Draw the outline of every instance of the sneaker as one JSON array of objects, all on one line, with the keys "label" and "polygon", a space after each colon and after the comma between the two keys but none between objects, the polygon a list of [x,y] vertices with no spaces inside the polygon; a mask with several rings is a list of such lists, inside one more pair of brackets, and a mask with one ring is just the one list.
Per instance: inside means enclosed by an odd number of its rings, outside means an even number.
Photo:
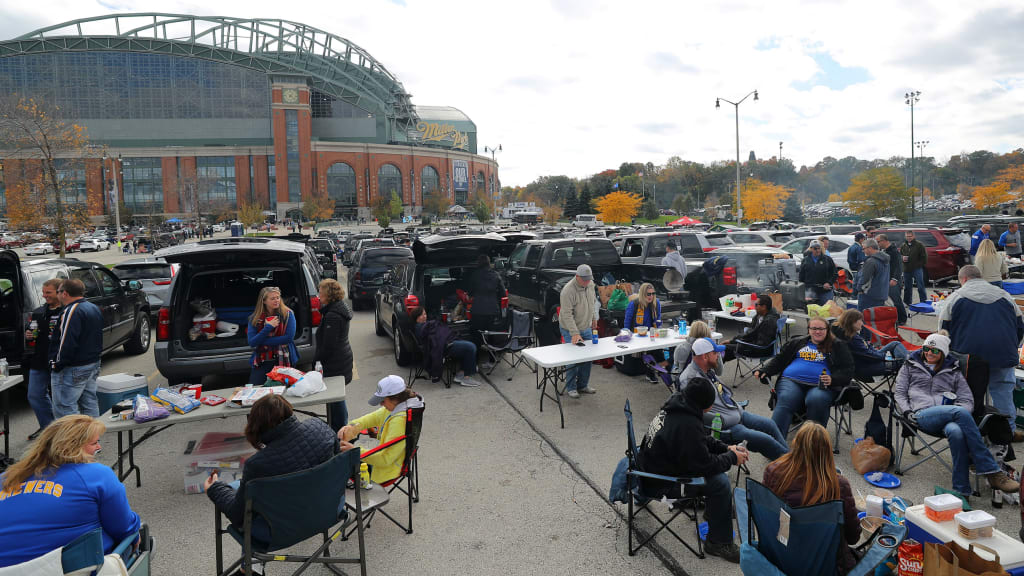
[{"label": "sneaker", "polygon": [[1024,429],[1018,428],[1014,430],[1012,442],[1017,443],[1024,441]]},{"label": "sneaker", "polygon": [[461,386],[466,387],[479,387],[480,383],[467,376],[463,376],[463,377],[455,379],[455,382]]},{"label": "sneaker", "polygon": [[1007,476],[1005,472],[1001,471],[986,476],[989,484],[993,489],[1008,493],[1017,493],[1020,489],[1020,484]]},{"label": "sneaker", "polygon": [[708,540],[704,546],[704,551],[709,555],[719,557],[730,563],[739,564],[740,560],[740,553],[739,548],[733,541],[725,544],[719,544]]},{"label": "sneaker", "polygon": [[582,394],[596,394],[596,389],[592,388],[594,387],[587,386],[587,387],[577,390]]},{"label": "sneaker", "polygon": [[578,391],[574,389],[573,390],[569,390],[567,393],[568,397],[572,398],[577,399],[580,397]]},{"label": "sneaker", "polygon": [[43,428],[39,428],[28,436],[28,440],[32,441],[36,439],[43,431]]}]

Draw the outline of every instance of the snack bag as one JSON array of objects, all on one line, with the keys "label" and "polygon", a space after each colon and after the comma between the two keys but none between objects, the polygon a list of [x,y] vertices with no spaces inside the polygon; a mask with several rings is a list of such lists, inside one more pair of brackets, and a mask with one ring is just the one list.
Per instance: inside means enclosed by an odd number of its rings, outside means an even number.
[{"label": "snack bag", "polygon": [[182,395],[167,388],[159,387],[151,393],[151,398],[155,401],[163,405],[173,409],[177,412],[183,414],[187,413],[202,405],[200,402],[193,398]]},{"label": "snack bag", "polygon": [[287,386],[293,385],[306,374],[302,371],[292,367],[276,366],[268,373],[267,378],[274,381],[279,382]]},{"label": "snack bag", "polygon": [[136,395],[133,404],[134,421],[141,423],[168,417],[170,412],[161,404],[141,395]]}]

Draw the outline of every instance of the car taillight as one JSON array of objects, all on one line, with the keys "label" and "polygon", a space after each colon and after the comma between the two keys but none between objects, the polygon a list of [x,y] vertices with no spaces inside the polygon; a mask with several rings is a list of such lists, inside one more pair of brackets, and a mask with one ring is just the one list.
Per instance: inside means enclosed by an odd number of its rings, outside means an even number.
[{"label": "car taillight", "polygon": [[157,341],[169,341],[171,337],[171,328],[170,311],[168,307],[161,307],[158,312],[157,327]]},{"label": "car taillight", "polygon": [[337,263],[337,254],[333,254],[332,256],[333,258],[333,262]]},{"label": "car taillight", "polygon": [[322,316],[321,315],[320,308],[321,304],[318,296],[310,296],[310,302],[312,317],[312,323],[314,327],[318,327],[321,323]]},{"label": "car taillight", "polygon": [[710,252],[715,250],[719,247],[710,246],[712,247],[705,247],[702,249],[704,253],[705,252]]},{"label": "car taillight", "polygon": [[505,290],[505,295],[501,298],[500,303],[500,307],[503,309],[507,308],[509,299],[508,298],[508,290]]},{"label": "car taillight", "polygon": [[414,308],[419,306],[418,296],[412,295],[407,295],[403,301],[406,311],[412,310]]},{"label": "car taillight", "polygon": [[171,284],[171,280],[154,280],[153,283],[155,285],[161,285],[159,286],[167,285]]},{"label": "car taillight", "polygon": [[728,286],[734,286],[737,284],[736,267],[725,267],[723,270],[723,283]]},{"label": "car taillight", "polygon": [[353,279],[355,281],[360,281],[361,279],[361,272],[359,272],[357,271],[354,276]]}]

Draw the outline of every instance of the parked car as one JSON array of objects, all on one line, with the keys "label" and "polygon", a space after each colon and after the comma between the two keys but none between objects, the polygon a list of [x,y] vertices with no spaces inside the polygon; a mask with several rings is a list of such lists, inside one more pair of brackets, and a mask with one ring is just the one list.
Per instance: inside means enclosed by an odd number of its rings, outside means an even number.
[{"label": "parked car", "polygon": [[[829,254],[838,268],[840,268],[850,271],[847,256],[848,249],[854,242],[854,236],[850,235],[826,235],[829,240]],[[781,250],[791,255],[796,262],[798,266],[811,241],[815,240],[821,235],[813,235],[796,238],[780,247]]]},{"label": "parked car", "polygon": [[172,281],[180,265],[167,263],[163,258],[147,257],[128,260],[115,265],[111,270],[121,281],[129,281],[134,280],[139,282],[149,304],[151,315],[155,316],[166,301]]},{"label": "parked car", "polygon": [[337,279],[338,275],[338,257],[336,248],[333,242],[328,238],[312,238],[306,244],[311,248],[315,254],[322,267],[324,277],[329,278]]},{"label": "parked car", "polygon": [[149,350],[151,333],[148,303],[139,283],[134,281],[122,281],[103,265],[71,259],[51,259],[23,260],[12,250],[1,250],[0,255],[0,347],[13,368],[19,368],[25,358],[33,353],[33,348],[24,338],[32,310],[44,304],[41,294],[43,281],[54,278],[71,278],[81,280],[85,286],[85,299],[99,307],[103,315],[102,354],[121,346],[128,354],[139,355]]},{"label": "parked car", "polygon": [[34,243],[23,248],[24,252],[26,256],[33,255],[42,255],[55,253],[55,249],[53,245],[48,243]]},{"label": "parked car", "polygon": [[358,244],[362,239],[371,239],[375,237],[374,235],[367,233],[354,233],[347,237],[343,250],[342,259],[343,265],[350,266]]},{"label": "parked car", "polygon": [[0,248],[15,248],[24,246],[24,240],[19,235],[8,233],[3,233],[0,237]]},{"label": "parked car", "polygon": [[579,228],[598,228],[604,225],[603,221],[600,220],[597,215],[591,214],[578,214],[573,221],[573,226]]},{"label": "parked car", "polygon": [[938,282],[954,278],[958,275],[959,268],[969,263],[970,234],[963,229],[948,227],[920,227],[908,225],[891,228],[881,228],[870,231],[872,237],[882,232],[899,249],[905,242],[905,233],[908,229],[913,231],[917,240],[923,244],[927,253],[926,274],[925,281]]},{"label": "parked car", "polygon": [[[300,356],[291,363],[302,370],[310,370],[316,353],[315,334],[321,321],[318,285],[321,278],[319,265],[304,244],[271,238],[229,237],[175,246],[160,250],[154,255],[180,267],[171,285],[169,297],[158,313],[155,354],[157,368],[169,383],[198,382],[207,374],[249,374],[251,353],[246,334],[249,318],[254,310],[259,292],[264,286],[280,287],[284,303],[293,310],[297,321],[294,342]],[[219,320],[241,326],[237,332],[230,336],[192,340],[189,336],[195,314],[195,305],[206,300]]]},{"label": "parked car", "polygon": [[107,250],[110,248],[110,244],[107,240],[99,238],[83,238],[78,241],[80,251],[85,252],[90,251],[97,252],[101,250]]},{"label": "parked car", "polygon": [[671,232],[642,232],[623,235],[614,241],[620,246],[621,261],[625,264],[660,264],[666,253],[667,243],[672,242],[685,259],[689,270],[700,266],[708,257],[709,253],[723,247],[735,245],[725,233],[707,233],[687,231],[673,231]]},{"label": "parked car", "polygon": [[741,245],[756,245],[777,248],[794,238],[788,231],[768,230],[770,229],[755,230],[751,229],[746,231],[739,230],[727,232],[727,236],[736,244]]},{"label": "parked car", "polygon": [[413,252],[409,248],[403,247],[390,246],[365,248],[358,253],[349,270],[348,279],[348,292],[353,308],[357,310],[375,299],[375,295],[384,282],[384,275],[395,266],[413,258]]}]

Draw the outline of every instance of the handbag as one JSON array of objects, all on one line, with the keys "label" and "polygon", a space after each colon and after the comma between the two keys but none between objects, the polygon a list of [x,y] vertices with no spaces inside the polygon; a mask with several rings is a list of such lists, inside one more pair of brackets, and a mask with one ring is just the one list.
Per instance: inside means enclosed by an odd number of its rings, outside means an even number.
[{"label": "handbag", "polygon": [[[929,543],[924,543],[924,565],[923,576],[1009,576],[1009,574],[1001,565],[998,553],[994,550],[984,545],[972,543],[966,551],[954,541],[947,544]],[[981,557],[975,552],[975,548],[981,549],[992,555],[994,559],[990,560]]]},{"label": "handbag", "polygon": [[628,298],[625,292],[621,289],[618,288],[613,291],[608,300],[607,309],[610,310],[625,310],[628,304]]}]

